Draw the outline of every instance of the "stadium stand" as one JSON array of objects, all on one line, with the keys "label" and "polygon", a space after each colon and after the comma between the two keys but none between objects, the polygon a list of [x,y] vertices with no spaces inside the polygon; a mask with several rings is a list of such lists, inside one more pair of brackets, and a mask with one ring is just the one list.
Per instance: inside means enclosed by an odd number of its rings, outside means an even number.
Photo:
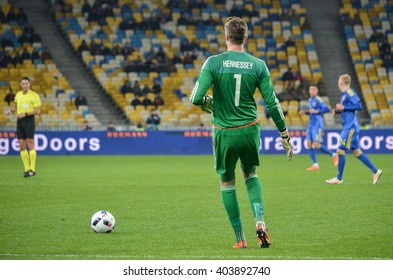
[{"label": "stadium stand", "polygon": [[[42,45],[40,37],[28,23],[27,18],[22,9],[12,7],[7,1],[3,1],[0,7],[2,16],[0,32],[0,41],[2,46],[0,76],[0,98],[3,100],[11,88],[15,93],[19,90],[19,82],[21,77],[28,76],[32,82],[32,88],[40,95],[42,104],[41,109],[41,114],[36,118],[36,122],[40,129],[64,130],[65,129],[80,129],[85,120],[95,124],[100,125],[95,116],[89,111],[88,107],[83,107],[76,111],[73,100],[76,96],[75,92],[52,60],[51,56]],[[16,122],[16,115],[10,115],[0,114],[0,126],[6,126],[14,127]],[[7,109],[9,104],[3,103],[2,108],[4,113]]]},{"label": "stadium stand", "polygon": [[393,12],[391,1],[375,0],[359,0],[355,1],[343,0],[340,12],[347,40],[355,70],[358,78],[365,103],[371,118],[371,122],[374,127],[393,125],[393,65],[388,66],[386,60],[391,53],[393,41],[393,32],[392,28],[393,20]]},{"label": "stadium stand", "polygon": [[[222,21],[232,15],[242,16],[248,23],[250,32],[246,50],[265,61],[270,69],[275,89],[287,114],[288,123],[295,126],[307,125],[307,116],[299,117],[298,112],[303,100],[308,98],[307,85],[312,82],[321,82],[322,75],[313,42],[312,32],[306,22],[306,10],[300,6],[300,0],[250,0],[241,5],[236,1],[215,1],[211,0],[203,2],[162,1],[136,1],[131,3],[125,0],[113,1],[87,1],[65,0],[66,5],[58,8],[55,16],[60,27],[71,43],[75,51],[79,52],[86,66],[105,90],[125,113],[133,124],[145,121],[151,107],[131,106],[131,101],[135,98],[133,93],[121,94],[121,88],[126,80],[151,87],[156,80],[161,86],[165,105],[157,107],[162,119],[161,127],[186,126],[195,126],[209,121],[210,117],[191,105],[188,99],[198,73],[207,56],[226,51]],[[289,67],[298,75],[294,86],[300,90],[287,94],[282,77]],[[264,124],[269,123],[264,111],[263,99],[258,101],[260,121]],[[326,119],[327,123],[331,123],[335,119]],[[287,43],[291,37],[294,44]]]}]

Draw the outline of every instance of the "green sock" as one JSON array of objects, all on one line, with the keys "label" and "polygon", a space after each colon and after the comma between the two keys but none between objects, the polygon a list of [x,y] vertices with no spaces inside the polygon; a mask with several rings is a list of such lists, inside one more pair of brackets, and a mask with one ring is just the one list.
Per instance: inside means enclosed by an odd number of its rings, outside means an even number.
[{"label": "green sock", "polygon": [[241,240],[245,240],[245,237],[243,232],[240,214],[239,206],[237,198],[235,186],[221,186],[221,190],[222,200],[227,213],[229,219],[236,236],[236,242],[239,242]]},{"label": "green sock", "polygon": [[245,183],[247,187],[247,192],[251,207],[254,215],[255,221],[256,223],[260,222],[264,222],[264,209],[262,199],[262,186],[260,181],[257,175],[253,174],[245,178]]},{"label": "green sock", "polygon": [[24,170],[25,172],[29,171],[30,167],[30,160],[28,151],[25,149],[26,150],[21,150],[20,153],[21,158],[24,166]]}]

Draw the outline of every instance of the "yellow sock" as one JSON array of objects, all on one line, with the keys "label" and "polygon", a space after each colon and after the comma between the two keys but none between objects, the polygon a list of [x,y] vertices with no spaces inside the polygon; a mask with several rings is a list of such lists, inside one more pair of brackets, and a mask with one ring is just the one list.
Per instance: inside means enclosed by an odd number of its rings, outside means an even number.
[{"label": "yellow sock", "polygon": [[27,150],[25,149],[26,150],[21,150],[20,153],[21,158],[24,166],[24,170],[25,172],[29,171],[30,167],[29,158],[29,154]]},{"label": "yellow sock", "polygon": [[36,159],[37,155],[36,150],[31,150],[29,151],[30,157],[30,169],[35,172],[36,164]]}]

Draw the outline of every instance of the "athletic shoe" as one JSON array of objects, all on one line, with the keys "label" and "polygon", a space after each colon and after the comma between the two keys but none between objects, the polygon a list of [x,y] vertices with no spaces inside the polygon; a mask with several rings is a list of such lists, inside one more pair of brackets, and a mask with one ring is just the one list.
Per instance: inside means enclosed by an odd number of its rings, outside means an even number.
[{"label": "athletic shoe", "polygon": [[247,248],[247,244],[246,240],[242,240],[238,242],[232,247],[236,249]]},{"label": "athletic shoe", "polygon": [[342,184],[343,182],[343,180],[340,180],[335,177],[335,178],[330,179],[325,181],[326,183],[331,184]]},{"label": "athletic shoe", "polygon": [[28,171],[30,177],[37,175],[36,174],[36,172],[31,170]]},{"label": "athletic shoe", "polygon": [[338,165],[338,160],[339,158],[337,153],[336,152],[332,158],[334,166],[337,167]]},{"label": "athletic shoe", "polygon": [[258,244],[260,248],[269,248],[269,247],[271,243],[268,233],[268,231],[264,223],[258,223],[256,226],[256,233],[258,240]]},{"label": "athletic shoe", "polygon": [[30,171],[26,171],[28,172],[24,172],[24,176],[23,174],[24,178],[26,178],[30,177],[29,173],[30,175]]},{"label": "athletic shoe", "polygon": [[378,171],[374,174],[373,175],[373,183],[374,185],[377,184],[382,174],[382,170],[378,169]]},{"label": "athletic shoe", "polygon": [[313,165],[310,167],[305,169],[308,171],[316,171],[320,170],[320,167],[317,165]]}]

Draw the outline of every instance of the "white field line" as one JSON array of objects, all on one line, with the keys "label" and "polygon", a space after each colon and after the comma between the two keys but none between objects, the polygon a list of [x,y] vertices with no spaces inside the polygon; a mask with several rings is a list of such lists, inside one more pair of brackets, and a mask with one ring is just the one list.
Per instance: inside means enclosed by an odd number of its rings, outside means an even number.
[{"label": "white field line", "polygon": [[[254,256],[241,256],[237,255],[231,256],[217,256],[179,255],[175,255],[168,258],[164,258],[169,260],[172,259],[197,260],[203,260],[207,259],[214,260],[245,259],[252,260],[258,260],[262,259],[271,260],[391,260],[388,258],[364,258],[344,257],[346,256],[330,258],[325,258],[310,256],[295,257],[293,256],[270,256],[262,255],[257,258]],[[5,253],[0,253],[0,259],[14,257],[32,259],[38,258],[51,259],[55,258],[64,259],[70,258],[83,259],[117,259],[154,260],[158,260],[162,259],[162,256],[147,255],[143,256],[129,255],[91,255],[69,254],[27,254]]]}]

